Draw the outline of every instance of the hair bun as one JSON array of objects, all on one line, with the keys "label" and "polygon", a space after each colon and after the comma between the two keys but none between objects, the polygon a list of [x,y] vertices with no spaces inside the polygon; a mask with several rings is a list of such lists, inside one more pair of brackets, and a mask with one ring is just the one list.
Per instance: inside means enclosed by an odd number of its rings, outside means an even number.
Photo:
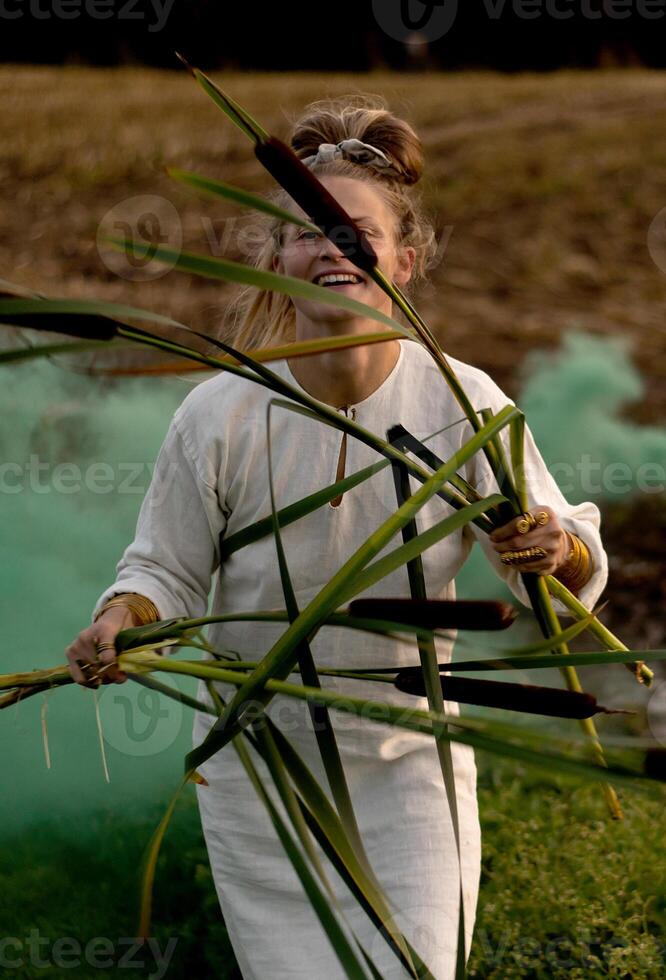
[{"label": "hair bun", "polygon": [[399,176],[393,174],[390,179],[409,185],[414,184],[420,179],[423,171],[423,151],[421,141],[409,123],[390,112],[381,97],[353,95],[311,102],[295,123],[291,138],[292,147],[300,158],[316,155],[321,143],[336,144],[346,139],[354,138],[371,145],[384,152],[393,165]]}]

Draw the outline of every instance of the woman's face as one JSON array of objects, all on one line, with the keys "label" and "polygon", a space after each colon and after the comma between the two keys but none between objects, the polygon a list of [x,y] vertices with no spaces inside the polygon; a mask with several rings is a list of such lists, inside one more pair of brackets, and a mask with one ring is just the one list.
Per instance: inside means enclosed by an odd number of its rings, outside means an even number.
[{"label": "woman's face", "polygon": [[[348,296],[391,315],[392,301],[366,273],[359,269],[324,235],[290,224],[284,226],[282,248],[273,261],[273,269],[282,274],[307,280]],[[408,282],[413,268],[415,253],[413,248],[396,245],[396,218],[378,191],[369,183],[351,178],[330,176],[321,179],[322,183],[367,236],[378,256],[379,266],[390,281],[402,286]],[[299,299],[292,299],[296,310],[297,327],[308,324],[345,323],[348,329],[351,321],[359,321],[358,316],[325,303]],[[337,274],[354,276],[354,282],[338,282],[325,278]],[[301,208],[293,208],[297,213],[304,216]]]}]

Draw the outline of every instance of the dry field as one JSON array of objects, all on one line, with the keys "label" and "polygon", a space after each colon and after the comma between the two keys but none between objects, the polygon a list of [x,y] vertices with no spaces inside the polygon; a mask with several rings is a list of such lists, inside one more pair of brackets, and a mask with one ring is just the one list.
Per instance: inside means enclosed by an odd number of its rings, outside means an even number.
[{"label": "dry field", "polygon": [[[422,192],[440,233],[442,250],[429,285],[422,289],[418,302],[449,353],[488,370],[511,396],[516,394],[520,365],[527,350],[554,345],[569,328],[627,337],[647,385],[647,398],[627,410],[635,421],[660,425],[666,413],[666,211],[666,129],[666,72],[630,70],[507,76],[491,74],[248,75],[233,73],[218,76],[225,88],[272,130],[287,137],[290,119],[312,98],[361,91],[384,94],[392,108],[408,117],[423,137],[428,161]],[[54,295],[113,299],[159,311],[206,330],[216,330],[230,294],[227,287],[175,272],[147,283],[117,277],[102,261],[96,245],[96,232],[108,210],[134,195],[158,194],[176,207],[187,250],[207,252],[235,228],[233,211],[221,203],[197,197],[166,176],[165,165],[195,170],[260,192],[273,186],[254,159],[250,145],[183,72],[6,66],[0,68],[0,107],[4,137],[0,144],[0,276]],[[662,535],[642,544],[625,508],[606,522],[614,553],[613,604],[623,617],[633,602],[666,604]],[[222,251],[231,257],[241,257],[231,235]],[[661,506],[653,519],[666,523]]]},{"label": "dry field", "polygon": [[[666,215],[663,220],[656,265],[648,247],[648,228],[666,202],[666,72],[630,70],[507,76],[484,73],[441,75],[220,75],[223,85],[265,124],[285,137],[291,116],[314,97],[357,91],[379,93],[413,122],[425,141],[428,168],[422,191],[441,235],[442,255],[419,301],[448,352],[486,368],[511,392],[524,350],[556,343],[561,332],[574,325],[598,333],[618,333],[628,337],[651,388],[640,418],[659,422],[665,407]],[[118,279],[102,263],[95,242],[97,227],[109,208],[136,194],[157,194],[173,202],[181,217],[186,248],[208,251],[210,235],[219,242],[223,220],[234,213],[220,204],[191,195],[163,173],[166,165],[196,170],[259,191],[271,186],[241,134],[222,116],[184,72],[4,67],[0,71],[0,106],[4,138],[0,144],[0,275],[53,294],[117,299],[169,313],[193,325],[214,326],[224,307],[226,288],[176,273],[146,284]]]}]

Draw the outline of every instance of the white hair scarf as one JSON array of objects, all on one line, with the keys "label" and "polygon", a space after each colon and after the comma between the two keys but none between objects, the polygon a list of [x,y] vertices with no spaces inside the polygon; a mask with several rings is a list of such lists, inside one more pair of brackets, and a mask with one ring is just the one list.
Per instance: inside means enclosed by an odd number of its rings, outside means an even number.
[{"label": "white hair scarf", "polygon": [[336,144],[328,143],[321,143],[316,154],[306,157],[301,161],[305,164],[311,166],[322,163],[326,163],[339,159],[344,159],[362,165],[369,165],[385,172],[397,175],[398,171],[384,152],[378,148],[353,138],[343,140]]}]

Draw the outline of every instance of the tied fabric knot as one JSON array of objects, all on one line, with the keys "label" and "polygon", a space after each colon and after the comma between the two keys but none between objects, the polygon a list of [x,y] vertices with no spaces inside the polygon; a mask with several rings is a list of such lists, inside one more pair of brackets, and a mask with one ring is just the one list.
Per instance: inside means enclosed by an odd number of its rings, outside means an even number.
[{"label": "tied fabric knot", "polygon": [[343,140],[336,144],[328,143],[321,143],[316,154],[303,159],[303,163],[311,166],[316,163],[327,163],[337,159],[345,159],[361,165],[369,165],[388,172],[398,173],[386,154],[378,148],[354,138]]}]

